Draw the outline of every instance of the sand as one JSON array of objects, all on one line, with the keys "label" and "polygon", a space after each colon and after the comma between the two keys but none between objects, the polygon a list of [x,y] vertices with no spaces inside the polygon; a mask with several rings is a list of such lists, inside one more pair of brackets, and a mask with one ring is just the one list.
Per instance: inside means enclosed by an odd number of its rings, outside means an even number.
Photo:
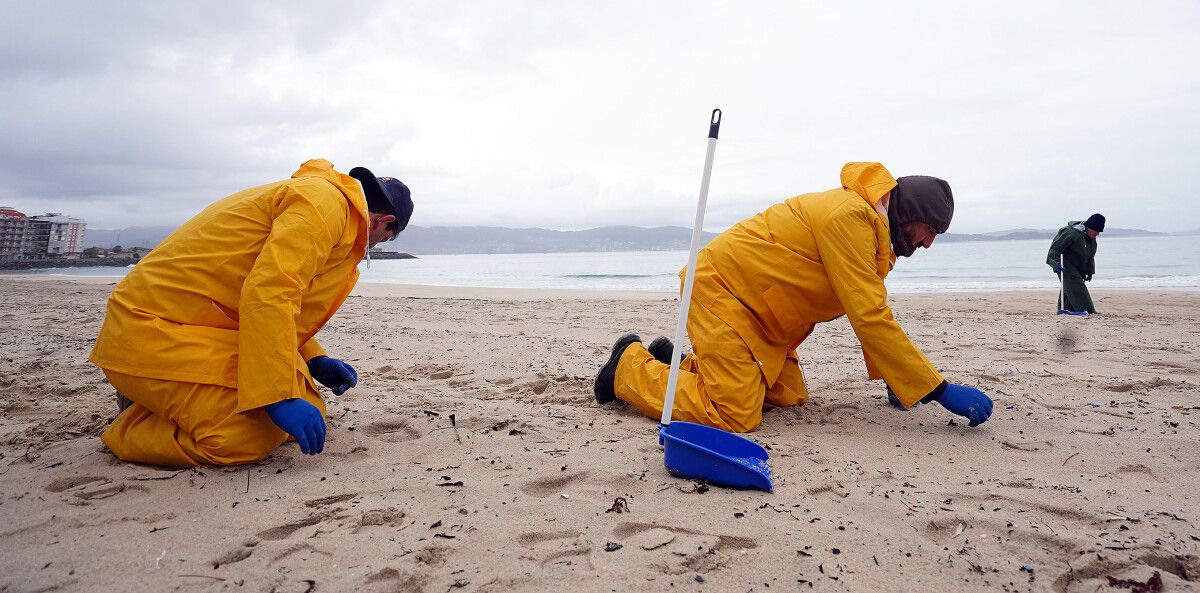
[{"label": "sand", "polygon": [[621,405],[598,406],[591,396],[591,379],[617,336],[632,329],[648,339],[673,330],[677,304],[670,295],[579,293],[362,285],[320,336],[327,349],[359,369],[361,384],[340,398],[328,394],[330,427],[325,454],[306,458],[291,444],[251,467],[164,470],[120,462],[105,451],[96,436],[116,413],[112,389],[86,360],[112,280],[3,276],[0,284],[0,591],[609,591],[1113,591],[1106,576],[1145,581],[1158,571],[1168,591],[1196,590],[1200,572],[1200,446],[1199,292],[1096,292],[1100,317],[1053,316],[1054,294],[1034,292],[896,296],[893,305],[902,324],[948,379],[980,387],[996,400],[992,420],[971,430],[933,403],[905,412],[888,407],[881,384],[867,380],[855,338],[845,319],[821,325],[801,350],[812,397],[803,408],[769,410],[753,438],[770,449],[776,487],[773,493],[707,488],[666,474],[654,422]]}]

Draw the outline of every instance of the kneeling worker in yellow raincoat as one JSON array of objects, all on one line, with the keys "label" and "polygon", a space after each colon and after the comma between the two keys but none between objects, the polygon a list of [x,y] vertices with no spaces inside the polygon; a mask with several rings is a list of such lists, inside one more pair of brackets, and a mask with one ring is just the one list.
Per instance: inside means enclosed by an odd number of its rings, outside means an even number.
[{"label": "kneeling worker in yellow raincoat", "polygon": [[[924,176],[895,178],[879,163],[849,163],[842,168],[840,188],[790,198],[726,230],[699,251],[687,329],[694,350],[682,361],[672,417],[735,432],[750,432],[761,423],[763,405],[786,406],[802,405],[808,394],[795,350],[819,323],[846,315],[861,344],[870,378],[885,380],[892,403],[906,409],[922,401],[936,401],[952,412],[969,418],[971,427],[989,419],[993,402],[976,388],[947,383],[899,327],[887,303],[884,280],[898,256],[910,256],[918,246],[928,248],[937,234],[946,232],[953,214],[953,196],[946,181]],[[618,338],[610,357],[595,377],[595,397],[601,405],[618,397],[653,419],[661,416],[673,344],[663,336],[646,348],[635,333]]]},{"label": "kneeling worker in yellow raincoat", "polygon": [[361,166],[342,175],[327,160],[309,160],[287,180],[247,189],[214,203],[173,232],[122,280],[109,298],[105,320],[90,358],[116,388],[122,411],[100,438],[120,459],[165,466],[248,463],[265,458],[291,435],[307,455],[322,452],[325,438],[324,404],[312,381],[318,381],[340,394],[357,383],[357,374],[349,364],[327,356],[314,337],[336,311],[356,284],[359,264],[370,246],[393,238],[407,225],[413,208],[408,188],[395,178],[378,178]]}]

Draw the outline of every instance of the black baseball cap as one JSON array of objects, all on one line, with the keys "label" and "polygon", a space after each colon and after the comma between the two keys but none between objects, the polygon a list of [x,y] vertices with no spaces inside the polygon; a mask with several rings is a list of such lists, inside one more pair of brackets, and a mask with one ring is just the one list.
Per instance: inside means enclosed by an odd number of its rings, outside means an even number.
[{"label": "black baseball cap", "polygon": [[365,167],[355,167],[348,172],[350,176],[360,181],[363,187],[369,210],[376,212],[385,212],[393,214],[397,219],[392,226],[395,233],[403,231],[409,222],[413,211],[413,204],[409,188],[401,181],[392,177],[378,177]]}]

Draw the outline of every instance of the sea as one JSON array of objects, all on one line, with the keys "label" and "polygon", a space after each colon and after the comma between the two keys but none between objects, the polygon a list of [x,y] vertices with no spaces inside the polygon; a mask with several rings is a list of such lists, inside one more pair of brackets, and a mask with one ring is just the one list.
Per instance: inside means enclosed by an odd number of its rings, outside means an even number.
[{"label": "sea", "polygon": [[[688,251],[634,251],[626,252],[425,255],[405,260],[374,260],[362,266],[361,282],[467,287],[615,291],[678,292],[678,272],[687,262]],[[902,293],[1019,290],[1057,290],[1057,279],[1045,261],[1049,240],[1030,240],[1026,241],[963,242],[936,243],[928,250],[920,249],[910,258],[900,258],[885,281],[889,292]],[[1200,236],[1101,237],[1096,264],[1097,272],[1090,286],[1101,289],[1139,289],[1200,290]],[[62,276],[123,277],[127,268],[83,267],[77,268],[21,271],[17,273]]]}]

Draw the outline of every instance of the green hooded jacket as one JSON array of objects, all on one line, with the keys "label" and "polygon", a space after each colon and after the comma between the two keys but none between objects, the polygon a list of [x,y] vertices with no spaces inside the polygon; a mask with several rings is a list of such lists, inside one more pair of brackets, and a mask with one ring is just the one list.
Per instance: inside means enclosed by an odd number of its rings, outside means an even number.
[{"label": "green hooded jacket", "polygon": [[1067,270],[1074,270],[1084,277],[1095,273],[1095,256],[1098,244],[1096,240],[1088,236],[1082,221],[1070,221],[1068,225],[1060,229],[1052,242],[1045,262],[1053,268],[1057,268],[1060,264],[1060,254],[1063,260],[1063,267]]}]

